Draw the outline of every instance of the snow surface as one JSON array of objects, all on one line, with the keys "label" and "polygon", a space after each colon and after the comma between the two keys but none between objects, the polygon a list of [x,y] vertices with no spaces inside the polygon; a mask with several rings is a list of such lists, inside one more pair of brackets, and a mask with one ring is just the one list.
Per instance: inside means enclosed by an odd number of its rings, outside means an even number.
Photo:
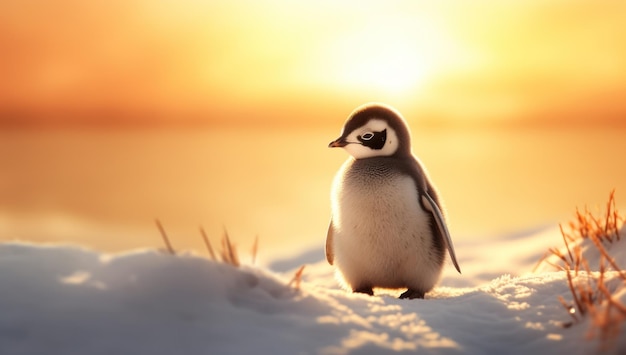
[{"label": "snow surface", "polygon": [[[565,329],[561,324],[572,320],[556,297],[572,300],[564,273],[544,269],[538,273],[530,272],[549,246],[560,246],[561,238],[558,229],[546,229],[490,241],[456,244],[463,275],[458,275],[452,266],[448,264],[439,286],[423,300],[398,300],[399,291],[377,290],[374,297],[349,293],[339,288],[320,248],[286,260],[274,260],[268,267],[248,266],[237,268],[189,253],[175,256],[152,250],[143,250],[111,255],[71,246],[0,243],[0,354],[370,354],[393,353],[474,354],[587,354],[599,351],[600,341],[586,339],[591,324],[588,319]],[[300,290],[287,285],[297,267],[307,262]],[[626,349],[626,337],[621,336],[608,353],[620,353]],[[624,251],[624,242],[612,244],[613,249]],[[626,304],[626,295],[619,290],[616,296]],[[621,251],[616,262],[626,265]]]}]

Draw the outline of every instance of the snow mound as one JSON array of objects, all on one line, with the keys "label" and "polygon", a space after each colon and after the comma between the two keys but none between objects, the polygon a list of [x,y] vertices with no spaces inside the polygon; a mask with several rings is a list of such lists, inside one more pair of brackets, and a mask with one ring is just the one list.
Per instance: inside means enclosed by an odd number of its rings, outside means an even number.
[{"label": "snow mound", "polygon": [[[379,291],[375,297],[345,292],[337,287],[330,268],[322,259],[307,266],[299,290],[287,285],[293,270],[277,273],[265,268],[246,266],[238,268],[191,254],[174,256],[150,250],[108,255],[73,246],[51,246],[14,243],[0,244],[0,354],[104,354],[121,353],[154,354],[334,354],[426,353],[451,354],[468,353],[549,354],[558,353],[581,354],[597,352],[599,342],[587,340],[588,321],[566,328],[561,325],[571,320],[557,297],[572,299],[564,272],[549,271],[529,273],[546,249],[542,245],[559,243],[558,230],[544,230],[535,234],[457,246],[465,275],[455,275],[449,266],[440,285],[423,300],[398,300],[394,291]],[[617,353],[626,349],[626,337],[620,337],[611,349]],[[606,273],[610,283],[618,277],[616,273]],[[615,296],[624,303],[626,296],[621,292]],[[297,260],[282,265],[298,265]]]}]

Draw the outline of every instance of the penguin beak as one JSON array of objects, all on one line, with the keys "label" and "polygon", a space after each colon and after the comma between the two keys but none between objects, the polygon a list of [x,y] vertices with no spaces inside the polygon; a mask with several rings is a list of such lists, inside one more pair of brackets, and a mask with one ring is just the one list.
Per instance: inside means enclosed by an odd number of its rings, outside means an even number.
[{"label": "penguin beak", "polygon": [[328,147],[330,148],[341,147],[345,147],[348,143],[341,137],[329,143]]}]

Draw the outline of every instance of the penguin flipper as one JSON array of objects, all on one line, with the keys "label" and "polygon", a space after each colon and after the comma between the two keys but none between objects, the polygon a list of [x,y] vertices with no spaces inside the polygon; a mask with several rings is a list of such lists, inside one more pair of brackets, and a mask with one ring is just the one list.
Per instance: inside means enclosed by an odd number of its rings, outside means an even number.
[{"label": "penguin flipper", "polygon": [[457,271],[461,274],[461,271],[457,261],[454,249],[451,238],[442,214],[438,206],[428,193],[424,193],[422,196],[422,202],[426,209],[432,213],[436,222],[439,231],[443,237],[445,243],[449,254],[454,265]]},{"label": "penguin flipper", "polygon": [[331,221],[328,230],[327,234],[325,251],[327,260],[330,265],[333,265],[334,260],[333,245],[333,238],[334,230],[332,220]]}]

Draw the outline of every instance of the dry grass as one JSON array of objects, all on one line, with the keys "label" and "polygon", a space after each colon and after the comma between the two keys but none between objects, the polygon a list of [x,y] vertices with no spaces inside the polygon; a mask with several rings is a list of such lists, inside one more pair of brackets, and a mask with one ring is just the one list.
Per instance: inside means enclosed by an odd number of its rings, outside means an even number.
[{"label": "dry grass", "polygon": [[200,227],[199,230],[204,242],[207,249],[212,260],[217,260],[217,258],[210,242],[210,241],[207,236],[205,231],[204,231],[203,227]]},{"label": "dry grass", "polygon": [[163,239],[164,243],[166,246],[166,250],[169,254],[176,255],[176,253],[170,241],[168,236],[163,227],[160,221],[161,220],[156,219],[155,222],[158,228]]},{"label": "dry grass", "polygon": [[[610,263],[614,270],[618,271],[621,270],[610,256],[606,250],[606,246],[620,240],[620,229],[624,222],[624,217],[620,216],[615,205],[614,191],[612,191],[607,202],[606,211],[599,216],[595,216],[587,207],[583,212],[576,208],[575,219],[569,223],[567,231],[561,224],[559,225],[567,254],[559,248],[550,248],[546,254],[541,258],[535,267],[535,271],[539,265],[544,262],[549,264],[557,269],[564,270],[573,270],[577,275],[582,266],[584,260],[581,241],[590,240],[601,254]],[[547,258],[554,255],[562,264],[553,263]]]},{"label": "dry grass", "polygon": [[307,265],[302,265],[295,273],[293,277],[289,282],[287,285],[289,286],[293,286],[296,290],[299,290],[302,279],[302,275],[305,267]]},{"label": "dry grass", "polygon": [[[221,261],[221,262],[232,265],[238,268],[241,264],[236,247],[231,241],[228,233],[226,229],[224,229],[224,233],[221,240],[221,247],[219,251],[220,260],[216,256],[215,252],[203,228],[201,226],[199,229],[205,245],[207,249],[212,260]],[[253,255],[253,260],[256,259],[256,255]]]},{"label": "dry grass", "polygon": [[[618,212],[615,206],[614,190],[610,195],[605,213],[596,216],[586,208],[581,212],[577,208],[575,218],[569,225],[567,229],[560,225],[565,249],[551,248],[537,264],[547,263],[557,269],[565,272],[567,276],[567,281],[572,297],[572,301],[568,302],[561,296],[559,300],[572,319],[562,325],[569,327],[580,322],[586,317],[590,318],[591,325],[587,335],[589,339],[600,339],[602,348],[607,349],[618,336],[623,322],[626,320],[626,306],[614,297],[615,293],[626,287],[626,274],[609,253],[607,248],[612,244],[620,240],[620,229],[624,223],[624,219]],[[597,250],[599,257],[599,262],[596,270],[592,269],[584,254],[583,245],[590,245]],[[616,286],[608,287],[606,280],[614,275],[620,283]],[[548,260],[552,255],[556,262]]]},{"label": "dry grass", "polygon": [[221,240],[221,248],[220,253],[222,262],[233,265],[233,266],[238,267],[241,265],[237,251],[236,246],[232,243],[226,230],[224,230],[223,236]]},{"label": "dry grass", "polygon": [[259,235],[255,236],[254,245],[253,243],[251,255],[252,255],[252,263],[253,265],[256,264],[256,259],[258,251],[258,240],[259,240],[258,236]]},{"label": "dry grass", "polygon": [[[199,230],[205,246],[209,254],[211,260],[222,262],[237,267],[241,266],[238,252],[234,243],[232,243],[226,228],[221,240],[220,248],[217,253],[213,247],[203,227],[200,227]],[[176,256],[176,252],[173,247],[167,234],[160,221],[156,218],[155,222],[166,247],[165,252]],[[295,273],[291,280],[288,282],[287,286],[292,286],[297,290],[299,290],[305,265],[302,265]],[[252,265],[255,265],[258,252],[259,239],[256,235],[251,251],[251,259]]]},{"label": "dry grass", "polygon": [[[235,245],[231,241],[227,231],[224,228],[224,233],[221,242],[221,248],[219,254],[222,262],[238,267],[241,265]],[[286,285],[295,288],[293,289],[299,290],[305,265],[302,265],[294,274],[291,280]],[[214,260],[219,260],[216,256],[213,248],[203,228],[200,226],[200,232],[201,234],[210,256]],[[253,266],[256,262],[258,251],[258,236],[256,236],[251,250],[251,260]]]}]

